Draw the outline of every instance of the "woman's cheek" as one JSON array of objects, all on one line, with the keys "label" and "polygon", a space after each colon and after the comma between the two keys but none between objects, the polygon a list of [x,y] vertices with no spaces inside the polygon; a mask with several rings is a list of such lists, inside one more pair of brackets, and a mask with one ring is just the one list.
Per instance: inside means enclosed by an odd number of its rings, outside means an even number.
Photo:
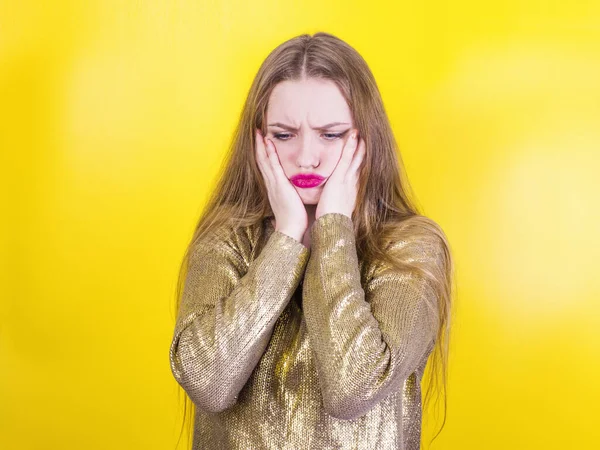
[{"label": "woman's cheek", "polygon": [[328,167],[335,167],[337,163],[338,162],[342,152],[340,151],[333,152],[329,153],[328,157],[327,158],[327,163]]}]

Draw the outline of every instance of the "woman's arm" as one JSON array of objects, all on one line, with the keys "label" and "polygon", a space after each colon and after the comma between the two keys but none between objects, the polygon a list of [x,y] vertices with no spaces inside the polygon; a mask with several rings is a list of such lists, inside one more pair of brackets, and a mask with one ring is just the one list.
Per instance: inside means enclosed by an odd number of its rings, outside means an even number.
[{"label": "woman's arm", "polygon": [[[311,229],[311,254],[306,270],[303,289],[303,308],[320,384],[324,407],[329,414],[339,419],[352,419],[362,416],[388,395],[400,389],[403,382],[417,367],[434,342],[436,330],[426,304],[427,296],[434,296],[433,289],[424,279],[411,271],[378,270],[363,290],[356,251],[353,224],[350,217],[339,213],[327,213],[316,220]],[[428,269],[433,270],[441,255],[436,242],[414,241],[408,239],[392,247],[392,251],[400,251],[425,262]],[[438,305],[432,297],[433,305]]]},{"label": "woman's arm", "polygon": [[238,395],[265,351],[276,321],[293,294],[303,274],[308,259],[309,251],[302,243],[281,232],[274,230],[261,252],[252,262],[248,263],[250,253],[249,242],[245,239],[211,239],[209,243],[197,245],[190,255],[188,269],[172,342],[170,348],[170,362],[173,375],[199,409],[209,412],[221,411],[235,404]]}]

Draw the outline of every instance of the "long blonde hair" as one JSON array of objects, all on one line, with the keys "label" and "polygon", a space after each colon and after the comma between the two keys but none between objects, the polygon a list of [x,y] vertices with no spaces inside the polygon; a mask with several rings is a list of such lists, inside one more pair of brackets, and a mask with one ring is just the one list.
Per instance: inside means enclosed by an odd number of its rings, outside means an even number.
[{"label": "long blonde hair", "polygon": [[[433,384],[438,385],[438,366],[441,362],[444,394],[444,424],[446,413],[446,395],[448,352],[454,272],[449,243],[442,229],[432,220],[422,215],[412,199],[413,195],[405,173],[401,157],[375,80],[365,60],[346,42],[328,33],[319,32],[312,35],[302,34],[279,45],[267,57],[259,69],[249,91],[216,185],[199,219],[180,266],[175,303],[175,315],[178,311],[190,252],[203,237],[222,226],[241,227],[254,225],[273,214],[263,179],[256,162],[254,149],[255,129],[259,128],[266,135],[265,115],[270,94],[277,83],[286,80],[297,81],[309,78],[327,79],[335,82],[349,105],[355,125],[365,142],[367,151],[361,168],[358,195],[352,218],[355,227],[358,258],[383,261],[400,268],[405,268],[407,263],[395,259],[385,250],[387,243],[400,239],[408,233],[433,233],[442,241],[444,250],[443,264],[435,274],[415,266],[431,283],[437,293],[438,303],[428,307],[436,310],[438,331],[435,347],[428,361],[432,363],[430,381],[425,397],[424,406],[428,403]],[[181,431],[187,419],[188,404],[190,408],[188,431],[191,440],[195,406],[181,388],[184,395],[184,416]]]}]

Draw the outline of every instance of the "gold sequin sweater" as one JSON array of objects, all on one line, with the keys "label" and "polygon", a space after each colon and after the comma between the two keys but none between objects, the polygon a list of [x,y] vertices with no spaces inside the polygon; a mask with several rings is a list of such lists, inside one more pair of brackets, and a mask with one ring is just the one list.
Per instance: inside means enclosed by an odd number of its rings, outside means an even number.
[{"label": "gold sequin sweater", "polygon": [[[228,234],[214,234],[192,250],[170,350],[170,365],[174,377],[195,404],[193,449],[275,449],[279,450],[340,449],[414,450],[420,448],[421,424],[421,377],[435,341],[435,330],[431,329],[424,298],[434,293],[423,280],[410,272],[389,271],[381,264],[365,264],[357,258],[352,218],[340,213],[328,213],[318,218],[310,228],[311,248],[275,229],[268,219],[259,227],[244,227]],[[436,264],[440,254],[424,243],[408,239],[396,243],[389,250]]]}]

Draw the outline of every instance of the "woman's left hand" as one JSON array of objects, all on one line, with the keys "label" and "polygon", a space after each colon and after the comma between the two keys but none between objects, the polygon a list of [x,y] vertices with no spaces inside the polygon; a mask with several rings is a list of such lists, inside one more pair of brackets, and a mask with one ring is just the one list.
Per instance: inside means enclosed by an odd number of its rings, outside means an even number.
[{"label": "woman's left hand", "polygon": [[356,199],[358,191],[359,169],[366,153],[365,142],[358,135],[358,130],[353,130],[349,138],[344,145],[341,156],[334,170],[326,182],[321,194],[315,213],[315,220],[325,214],[334,212],[344,214],[351,218],[356,204]]}]

